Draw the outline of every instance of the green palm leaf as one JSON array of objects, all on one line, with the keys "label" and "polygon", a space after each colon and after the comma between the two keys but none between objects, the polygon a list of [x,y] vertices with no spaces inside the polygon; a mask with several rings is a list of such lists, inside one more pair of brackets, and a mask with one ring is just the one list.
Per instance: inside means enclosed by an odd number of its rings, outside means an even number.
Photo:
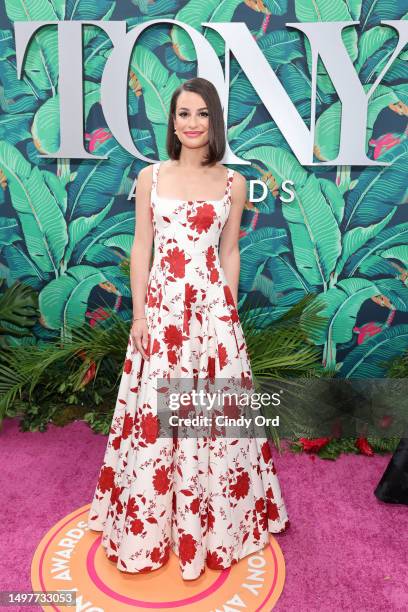
[{"label": "green palm leaf", "polygon": [[391,360],[403,355],[408,346],[408,325],[398,325],[392,328],[388,328],[356,347],[347,355],[342,364],[339,375],[344,378],[381,378],[387,375],[387,369]]},{"label": "green palm leaf", "polygon": [[41,271],[57,275],[68,237],[65,219],[58,202],[58,196],[51,191],[40,169],[36,167],[31,167],[18,150],[7,143],[3,142],[0,145],[0,167],[8,178],[9,188],[13,206],[19,217],[26,244],[27,249],[32,259]]}]

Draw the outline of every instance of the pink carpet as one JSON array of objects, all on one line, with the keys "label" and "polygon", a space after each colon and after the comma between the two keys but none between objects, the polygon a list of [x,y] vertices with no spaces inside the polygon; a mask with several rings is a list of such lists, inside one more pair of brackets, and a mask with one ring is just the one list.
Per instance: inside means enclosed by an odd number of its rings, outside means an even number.
[{"label": "pink carpet", "polygon": [[[375,498],[373,491],[389,460],[390,455],[372,457],[344,455],[334,462],[286,452],[280,456],[276,451],[274,457],[291,523],[288,531],[276,536],[286,560],[286,581],[282,595],[275,609],[279,612],[338,612],[408,611],[408,506],[384,504]],[[34,551],[44,534],[61,518],[91,501],[107,438],[93,433],[85,423],[77,422],[61,429],[51,425],[46,433],[20,433],[17,419],[6,419],[1,432],[1,464],[3,503],[3,518],[1,526],[0,586],[2,590],[30,590],[30,566]],[[28,612],[39,608],[21,607],[21,611]]]}]

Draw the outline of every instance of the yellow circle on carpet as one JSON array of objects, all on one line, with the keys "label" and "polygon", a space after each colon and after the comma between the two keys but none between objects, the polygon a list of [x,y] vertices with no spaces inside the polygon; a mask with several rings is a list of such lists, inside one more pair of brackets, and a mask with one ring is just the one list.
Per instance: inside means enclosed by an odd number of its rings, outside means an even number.
[{"label": "yellow circle on carpet", "polygon": [[[270,535],[269,545],[244,558],[227,570],[212,570],[207,567],[203,575],[194,581],[184,581],[181,576],[178,558],[171,552],[169,562],[161,568],[150,573],[132,574],[119,571],[114,562],[108,560],[101,545],[101,533],[88,529],[87,520],[90,503],[66,516],[50,529],[38,545],[32,561],[31,576],[33,591],[76,591],[77,609],[89,612],[136,611],[163,610],[187,612],[192,605],[197,612],[232,612],[244,609],[250,612],[265,612],[272,609],[282,592],[285,579],[285,564],[282,552],[276,540]],[[75,607],[55,605],[43,606],[43,610],[60,610],[73,611]]]}]

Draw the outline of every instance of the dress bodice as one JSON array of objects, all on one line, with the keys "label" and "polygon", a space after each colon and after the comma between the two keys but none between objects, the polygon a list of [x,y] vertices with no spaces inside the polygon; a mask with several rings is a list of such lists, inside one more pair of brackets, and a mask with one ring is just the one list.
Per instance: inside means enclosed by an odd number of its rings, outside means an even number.
[{"label": "dress bodice", "polygon": [[158,175],[160,167],[160,162],[153,165],[153,175],[151,195],[152,217],[154,232],[155,255],[161,257],[170,245],[173,250],[176,246],[187,258],[204,256],[217,257],[220,234],[228,218],[231,202],[231,188],[234,170],[227,169],[227,181],[223,198],[219,200],[185,200],[173,199],[159,196],[157,192]]}]

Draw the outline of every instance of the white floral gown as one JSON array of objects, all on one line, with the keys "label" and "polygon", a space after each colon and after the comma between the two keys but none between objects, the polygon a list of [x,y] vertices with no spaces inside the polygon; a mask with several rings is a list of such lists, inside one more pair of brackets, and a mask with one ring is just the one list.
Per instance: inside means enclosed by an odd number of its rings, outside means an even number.
[{"label": "white floral gown", "polygon": [[183,201],[157,196],[157,181],[160,164],[154,164],[151,200],[155,255],[149,278],[145,306],[149,335],[148,351],[150,359],[146,360],[135,350],[130,336],[106,450],[88,517],[88,527],[102,533],[102,544],[107,556],[121,571],[133,573],[148,572],[164,566],[172,549],[178,557],[182,579],[195,580],[209,567],[217,570],[229,567],[247,555],[263,548],[269,541],[268,533],[284,532],[289,522],[267,439],[252,437],[231,438],[211,436],[172,439],[158,436],[156,405],[157,379],[179,377],[253,380],[246,344],[234,301],[218,256],[218,241],[231,207],[231,187],[234,171],[229,169],[225,194],[221,200]]}]

